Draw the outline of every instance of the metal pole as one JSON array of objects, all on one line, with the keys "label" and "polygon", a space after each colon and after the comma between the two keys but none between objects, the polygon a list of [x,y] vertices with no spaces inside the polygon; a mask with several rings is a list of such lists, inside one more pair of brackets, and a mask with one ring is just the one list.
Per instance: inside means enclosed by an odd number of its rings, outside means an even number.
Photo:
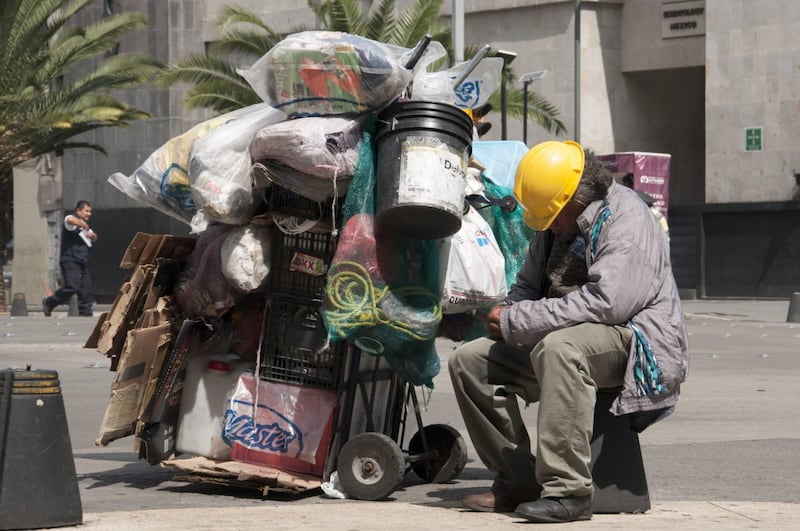
[{"label": "metal pole", "polygon": [[[506,117],[507,107],[506,84],[504,72],[501,75],[501,140],[507,140],[507,122]],[[505,65],[502,70],[505,71]]]},{"label": "metal pole", "polygon": [[464,61],[464,0],[452,0],[451,15],[451,29],[454,60],[454,64],[458,64]]},{"label": "metal pole", "polygon": [[574,140],[579,143],[580,141],[580,116],[581,112],[580,103],[581,93],[580,86],[581,78],[580,73],[581,63],[580,59],[581,49],[581,20],[580,16],[581,10],[581,0],[575,0],[574,33],[575,37],[574,48],[574,108],[575,112],[574,121]]},{"label": "metal pole", "polygon": [[523,143],[527,144],[527,128],[528,106],[528,89],[530,82],[526,80],[523,84],[524,93],[523,98]]},{"label": "metal pole", "polygon": [[523,84],[523,142],[527,145],[527,131],[528,109],[529,85],[534,81],[542,78],[547,73],[546,69],[533,72],[527,73],[520,77],[519,81]]}]

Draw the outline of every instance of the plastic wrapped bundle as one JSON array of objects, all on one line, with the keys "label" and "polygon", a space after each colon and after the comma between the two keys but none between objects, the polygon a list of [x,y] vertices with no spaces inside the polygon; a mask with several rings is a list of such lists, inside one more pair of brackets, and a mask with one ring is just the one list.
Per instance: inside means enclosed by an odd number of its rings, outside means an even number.
[{"label": "plastic wrapped bundle", "polygon": [[360,121],[336,117],[308,117],[288,121],[264,127],[256,133],[250,146],[250,153],[253,160],[258,161],[270,159],[310,175],[330,179],[339,176],[352,176],[357,163],[361,138]]},{"label": "plastic wrapped bundle", "polygon": [[353,176],[342,176],[330,180],[320,179],[275,161],[263,160],[254,164],[253,168],[254,182],[259,182],[263,178],[268,186],[260,186],[265,191],[271,184],[276,184],[290,191],[303,197],[319,203],[323,203],[334,197],[342,197],[346,195]]},{"label": "plastic wrapped bundle", "polygon": [[247,293],[259,290],[265,286],[270,269],[271,227],[249,224],[232,229],[225,238],[221,248],[222,270],[223,276],[233,287],[242,292]]},{"label": "plastic wrapped bundle", "polygon": [[361,138],[361,125],[357,120],[334,117],[308,117],[288,121],[268,126],[257,132],[250,145],[251,157],[264,173],[268,180],[305,197],[317,201],[325,201],[335,196],[342,196],[346,193],[357,163]]},{"label": "plastic wrapped bundle", "polygon": [[382,107],[399,96],[411,81],[411,72],[403,67],[400,58],[405,50],[394,50],[385,44],[362,37],[334,31],[306,31],[290,35],[275,46],[248,69],[238,71],[264,101],[284,111],[291,117],[345,114],[372,111]]},{"label": "plastic wrapped bundle", "polygon": [[[286,118],[285,114],[265,104],[259,104],[248,107],[194,143],[190,157],[189,174],[193,199],[197,207],[211,220],[232,225],[239,225],[247,223],[255,212],[257,205],[252,193],[251,164],[249,145],[256,133],[264,127],[281,121]],[[195,230],[204,228],[201,223]]]},{"label": "plastic wrapped bundle", "polygon": [[214,129],[247,111],[242,109],[202,122],[188,131],[167,141],[155,151],[129,177],[119,172],[108,177],[108,182],[131,198],[183,222],[188,224],[197,210],[190,186],[189,171],[189,158],[193,144]]}]

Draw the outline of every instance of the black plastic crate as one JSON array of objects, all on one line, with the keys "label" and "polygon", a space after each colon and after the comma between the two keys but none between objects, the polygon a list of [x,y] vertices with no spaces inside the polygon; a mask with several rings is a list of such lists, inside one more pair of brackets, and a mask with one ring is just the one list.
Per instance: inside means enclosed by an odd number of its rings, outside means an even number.
[{"label": "black plastic crate", "polygon": [[338,391],[342,378],[342,373],[346,356],[346,343],[342,341],[326,343],[327,333],[319,311],[319,303],[288,298],[271,297],[269,304],[269,317],[261,363],[260,374],[262,379],[284,382]]},{"label": "black plastic crate", "polygon": [[[329,223],[333,220],[333,198],[321,202],[305,197],[275,183],[264,190],[264,202],[268,211]],[[336,203],[336,220],[338,225],[341,220],[341,206],[344,201],[344,197],[340,197]]]},{"label": "black plastic crate", "polygon": [[293,234],[284,234],[277,226],[273,232],[269,282],[270,293],[319,301],[323,301],[327,271],[333,259],[336,247],[336,238],[330,233],[305,232]]}]

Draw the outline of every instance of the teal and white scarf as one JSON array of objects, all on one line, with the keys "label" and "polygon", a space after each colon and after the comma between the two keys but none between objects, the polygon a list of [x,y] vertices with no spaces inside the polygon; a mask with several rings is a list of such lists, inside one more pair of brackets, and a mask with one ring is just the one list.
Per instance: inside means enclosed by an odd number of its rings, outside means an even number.
[{"label": "teal and white scarf", "polygon": [[[633,331],[636,341],[636,349],[634,369],[634,377],[640,394],[649,396],[662,394],[664,390],[660,371],[654,354],[646,338],[639,327],[630,319],[627,324]],[[603,226],[612,214],[607,202],[604,201],[601,212],[591,229],[591,243],[590,248],[592,261],[594,261],[597,242]]]}]

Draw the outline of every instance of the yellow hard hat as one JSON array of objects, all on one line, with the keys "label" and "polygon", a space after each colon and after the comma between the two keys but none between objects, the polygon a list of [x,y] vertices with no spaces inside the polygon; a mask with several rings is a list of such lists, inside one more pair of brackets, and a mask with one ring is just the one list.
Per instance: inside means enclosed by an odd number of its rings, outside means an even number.
[{"label": "yellow hard hat", "polygon": [[523,207],[523,218],[527,225],[536,230],[546,230],[576,191],[584,168],[585,157],[583,148],[577,143],[572,141],[546,141],[531,148],[521,159],[516,172],[515,179],[514,194]]}]

